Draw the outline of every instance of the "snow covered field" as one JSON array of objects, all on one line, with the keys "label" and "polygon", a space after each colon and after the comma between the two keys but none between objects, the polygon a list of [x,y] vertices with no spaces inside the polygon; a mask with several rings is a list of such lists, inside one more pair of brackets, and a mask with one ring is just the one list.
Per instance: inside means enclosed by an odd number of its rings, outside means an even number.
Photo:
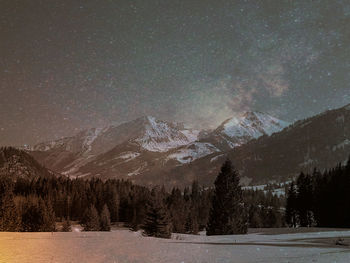
[{"label": "snow covered field", "polygon": [[203,235],[199,236],[174,234],[171,240],[144,237],[138,232],[131,232],[127,230],[118,230],[104,233],[100,232],[42,233],[0,233],[0,262],[84,262],[174,262],[178,263],[187,262],[230,263],[235,262],[239,263],[252,262],[266,262],[270,263],[277,262],[350,262],[350,247],[336,245],[335,241],[341,236],[347,243],[350,239],[350,231],[335,231],[291,234],[269,234],[254,233],[246,235],[226,236],[217,236],[207,237]]}]

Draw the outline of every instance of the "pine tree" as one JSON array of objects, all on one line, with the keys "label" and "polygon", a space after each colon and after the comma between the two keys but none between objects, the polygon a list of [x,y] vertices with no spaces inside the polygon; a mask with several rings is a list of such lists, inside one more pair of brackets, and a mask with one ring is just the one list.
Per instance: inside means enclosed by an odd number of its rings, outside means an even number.
[{"label": "pine tree", "polygon": [[200,198],[200,193],[198,181],[197,182],[196,180],[192,182],[191,193],[191,199],[193,203],[198,203]]},{"label": "pine tree", "polygon": [[173,232],[178,233],[184,233],[185,231],[186,215],[188,211],[188,206],[183,197],[181,191],[177,188],[173,188],[173,189],[167,201],[169,214],[172,224],[172,228]]},{"label": "pine tree", "polygon": [[343,195],[343,199],[345,203],[344,202],[343,207],[344,215],[343,216],[345,225],[349,226],[350,224],[350,201],[349,203],[350,197],[350,190],[349,192],[350,186],[350,156],[349,156],[343,172],[343,176],[344,180],[343,187],[344,194]]},{"label": "pine tree", "polygon": [[87,211],[86,215],[85,213],[84,224],[84,231],[99,231],[100,229],[100,225],[99,216],[95,206],[92,205]]},{"label": "pine tree", "polygon": [[313,194],[312,183],[310,175],[306,175],[303,173],[301,173],[298,178],[297,181],[297,200],[296,198],[297,206],[297,210],[300,226],[305,227],[309,227],[312,225],[313,221],[313,211],[312,213],[313,205]]},{"label": "pine tree", "polygon": [[27,200],[22,216],[22,229],[27,232],[37,232],[41,231],[41,228],[43,224],[43,215],[42,211],[39,206],[39,202],[37,198],[30,196]]},{"label": "pine tree", "polygon": [[171,234],[171,225],[163,199],[153,189],[152,193],[151,198],[148,204],[145,220],[143,226],[144,232],[147,236],[151,236],[163,238],[170,238]]},{"label": "pine tree", "polygon": [[115,189],[113,189],[111,194],[111,198],[108,201],[108,206],[110,213],[112,223],[113,222],[117,222],[119,219],[119,206],[120,202],[119,197]]},{"label": "pine tree", "polygon": [[191,234],[198,234],[199,230],[198,220],[196,215],[192,210],[188,215],[186,220],[185,229],[186,233]]},{"label": "pine tree", "polygon": [[39,209],[41,210],[42,222],[40,229],[40,231],[45,232],[51,232],[56,230],[55,225],[55,214],[52,207],[52,206],[50,198],[47,202],[43,201],[40,197],[39,202]]},{"label": "pine tree", "polygon": [[210,190],[206,190],[201,192],[200,202],[198,214],[198,218],[199,230],[201,230],[205,229],[208,221],[210,210],[211,201],[212,197],[212,191]]},{"label": "pine tree", "polygon": [[294,182],[292,182],[288,191],[286,203],[286,208],[285,219],[287,224],[292,227],[296,227],[297,225],[297,193],[295,187]]},{"label": "pine tree", "polygon": [[110,213],[106,204],[103,207],[100,217],[100,230],[103,231],[110,231],[111,227],[110,217]]},{"label": "pine tree", "polygon": [[244,208],[241,188],[239,184],[239,177],[237,173],[233,168],[231,163],[228,159],[223,165],[220,172],[215,181],[215,188],[207,228],[207,235],[218,235],[241,234],[247,233],[247,221]]},{"label": "pine tree", "polygon": [[11,189],[7,189],[7,191],[5,192],[0,204],[0,231],[7,231],[11,232],[20,231],[21,229],[21,216],[19,210],[16,205],[14,201],[14,198],[13,193]]}]

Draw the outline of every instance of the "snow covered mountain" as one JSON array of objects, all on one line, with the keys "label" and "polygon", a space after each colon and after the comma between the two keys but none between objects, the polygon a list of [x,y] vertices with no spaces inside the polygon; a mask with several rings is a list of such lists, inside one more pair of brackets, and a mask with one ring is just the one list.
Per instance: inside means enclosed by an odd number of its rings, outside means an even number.
[{"label": "snow covered mountain", "polygon": [[180,185],[184,186],[190,184],[191,180],[196,179],[203,185],[211,186],[216,177],[225,158],[232,160],[234,165],[241,177],[241,182],[255,184],[265,184],[272,181],[283,182],[291,179],[296,176],[302,171],[312,173],[315,166],[322,171],[334,167],[340,162],[346,163],[350,152],[350,104],[341,108],[327,111],[315,116],[302,120],[298,121],[279,132],[266,136],[262,136],[225,152],[216,152],[177,167],[168,167],[158,173],[144,174],[138,180],[145,182],[145,183],[161,176],[162,180],[156,183],[169,182],[173,182],[174,185]]},{"label": "snow covered mountain", "polygon": [[222,123],[218,128],[211,132],[203,132],[185,128],[183,124],[158,120],[152,116],[147,116],[115,126],[110,126],[103,128],[94,128],[80,132],[74,136],[61,139],[56,141],[41,143],[32,147],[31,153],[34,157],[48,168],[72,177],[90,177],[95,176],[106,179],[111,178],[126,178],[138,181],[142,176],[146,175],[150,182],[154,181],[151,176],[165,170],[174,169],[197,162],[206,157],[211,158],[210,163],[221,158],[224,152],[263,135],[269,135],[286,127],[287,123],[263,113],[253,112],[247,112],[238,117],[231,118]]},{"label": "snow covered mountain", "polygon": [[[197,140],[199,131],[185,128],[183,124],[158,120],[150,116],[145,116],[117,126],[111,126],[104,128],[94,128],[80,132],[74,136],[65,138],[55,141],[41,143],[32,147],[31,154],[46,166],[65,174],[69,175],[76,174],[80,168],[95,160],[98,156],[108,152],[117,147],[121,149],[127,145],[132,145],[136,152],[132,155],[139,155],[143,152],[147,152],[163,153],[181,146],[187,145]],[[117,153],[124,156],[129,156],[130,149],[125,152]],[[115,155],[113,158],[119,159]]]},{"label": "snow covered mountain", "polygon": [[163,121],[156,120],[154,117],[147,116],[144,119],[142,135],[138,137],[135,141],[141,145],[145,149],[149,151],[156,152],[165,152],[171,149],[181,146],[186,145],[197,140],[199,132],[200,131],[185,129],[183,125],[176,123],[170,123]]},{"label": "snow covered mountain", "polygon": [[281,130],[289,125],[289,123],[278,119],[271,116],[265,113],[259,112],[246,112],[240,115],[230,118],[224,121],[219,127],[202,139],[209,141],[221,149],[226,150],[242,145],[253,139],[256,139],[264,135],[270,135]]},{"label": "snow covered mountain", "polygon": [[64,138],[54,141],[44,142],[36,145],[29,150],[36,151],[49,151],[55,149],[59,149],[67,151],[76,152],[89,153],[92,149],[92,145],[95,140],[101,133],[105,131],[104,129],[100,128],[94,128],[87,130],[83,131],[72,137],[68,137]]},{"label": "snow covered mountain", "polygon": [[104,128],[94,128],[83,131],[72,137],[65,138],[55,141],[47,142],[36,145],[31,149],[34,151],[49,151],[55,149],[59,149],[72,152],[76,152],[95,155],[112,149],[114,146],[129,140],[133,140],[147,150],[157,152],[163,152],[173,148],[187,144],[197,140],[199,131],[189,129],[185,129],[183,125],[178,123],[173,122],[173,123],[157,120],[153,117],[149,116],[145,116],[132,121],[116,126],[111,126]]},{"label": "snow covered mountain", "polygon": [[217,130],[231,138],[235,137],[240,138],[248,137],[249,138],[257,138],[263,135],[270,135],[281,130],[290,124],[286,122],[273,117],[265,113],[257,112],[245,112],[242,116],[236,117],[231,118],[227,120],[220,125]]}]

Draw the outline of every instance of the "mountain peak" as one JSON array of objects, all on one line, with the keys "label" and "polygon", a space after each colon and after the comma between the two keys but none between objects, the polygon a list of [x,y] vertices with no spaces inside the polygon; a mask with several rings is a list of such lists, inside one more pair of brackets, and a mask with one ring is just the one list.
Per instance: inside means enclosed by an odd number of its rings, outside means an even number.
[{"label": "mountain peak", "polygon": [[137,138],[136,141],[145,149],[149,151],[159,152],[163,152],[176,147],[184,145],[197,140],[198,134],[196,131],[189,130],[184,128],[183,126],[173,122],[171,123],[164,121],[158,120],[151,116],[147,116],[143,119],[147,121],[145,128],[144,133],[141,138]]},{"label": "mountain peak", "polygon": [[215,131],[216,133],[221,135],[233,142],[232,147],[243,144],[252,139],[257,138],[263,135],[270,135],[281,130],[290,124],[286,122],[281,120],[280,120],[265,113],[257,111],[250,111],[242,113],[238,116],[235,116],[224,121]]},{"label": "mountain peak", "polygon": [[142,116],[141,116],[135,119],[134,121],[139,121],[139,120],[143,121],[147,121],[149,122],[154,121],[157,119],[153,116],[149,115],[144,115]]},{"label": "mountain peak", "polygon": [[257,111],[247,111],[245,112],[241,115],[245,118],[258,118],[260,116],[268,116],[272,117],[268,114],[263,112]]}]

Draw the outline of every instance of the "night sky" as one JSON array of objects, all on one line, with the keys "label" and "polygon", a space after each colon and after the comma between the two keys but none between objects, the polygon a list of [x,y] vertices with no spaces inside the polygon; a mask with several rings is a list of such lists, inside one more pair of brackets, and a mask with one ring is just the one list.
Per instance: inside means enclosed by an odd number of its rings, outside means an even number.
[{"label": "night sky", "polygon": [[266,112],[288,121],[304,118],[331,108],[339,107],[350,102],[350,0],[311,1],[305,0],[295,1],[163,0],[83,0],[12,0],[0,2],[0,145],[13,145],[30,144],[73,134],[82,129],[120,123],[145,115],[152,115],[160,119],[181,121],[199,128],[213,128],[227,118],[245,110],[257,110]]}]

